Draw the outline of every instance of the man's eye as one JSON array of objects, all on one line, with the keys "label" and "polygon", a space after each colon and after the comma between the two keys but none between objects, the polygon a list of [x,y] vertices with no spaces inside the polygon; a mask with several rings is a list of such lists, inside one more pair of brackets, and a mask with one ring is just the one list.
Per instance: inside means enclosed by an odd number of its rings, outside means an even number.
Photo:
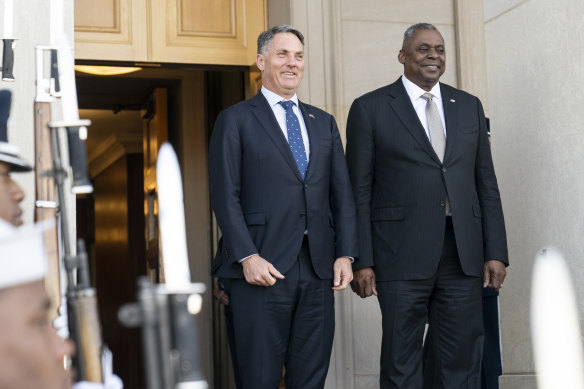
[{"label": "man's eye", "polygon": [[300,55],[296,56],[296,59],[299,60],[303,60],[304,56],[303,58],[303,55]]},{"label": "man's eye", "polygon": [[427,52],[428,50],[428,48],[419,48],[418,51],[421,52]]}]

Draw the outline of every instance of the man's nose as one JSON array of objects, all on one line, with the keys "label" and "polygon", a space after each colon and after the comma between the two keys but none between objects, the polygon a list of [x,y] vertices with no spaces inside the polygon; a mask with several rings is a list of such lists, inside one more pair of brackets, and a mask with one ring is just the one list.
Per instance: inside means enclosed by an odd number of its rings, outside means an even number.
[{"label": "man's nose", "polygon": [[25,198],[25,194],[21,187],[15,182],[12,180],[11,179],[11,184],[13,188],[12,192],[13,194],[13,199],[17,202],[19,203]]},{"label": "man's nose", "polygon": [[437,58],[439,56],[438,51],[434,48],[430,48],[428,51],[428,52],[427,56],[431,58]]},{"label": "man's nose", "polygon": [[286,65],[292,67],[296,67],[297,63],[296,58],[294,55],[289,55],[287,58],[287,60]]}]

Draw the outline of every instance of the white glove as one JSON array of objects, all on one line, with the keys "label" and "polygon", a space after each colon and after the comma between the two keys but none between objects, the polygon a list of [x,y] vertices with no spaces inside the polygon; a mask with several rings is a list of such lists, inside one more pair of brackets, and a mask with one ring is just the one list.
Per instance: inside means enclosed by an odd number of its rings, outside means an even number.
[{"label": "white glove", "polygon": [[83,381],[78,382],[73,385],[73,389],[123,389],[123,383],[121,379],[113,374],[105,378],[106,383],[95,383],[91,382]]},{"label": "white glove", "polygon": [[82,381],[78,382],[73,385],[73,389],[105,389],[105,388],[104,384],[100,383],[94,383],[85,381]]}]

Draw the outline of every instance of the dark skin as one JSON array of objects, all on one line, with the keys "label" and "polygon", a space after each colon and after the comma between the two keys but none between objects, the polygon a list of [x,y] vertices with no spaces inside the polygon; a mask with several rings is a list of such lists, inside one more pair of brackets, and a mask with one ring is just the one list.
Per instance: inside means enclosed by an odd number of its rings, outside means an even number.
[{"label": "dark skin", "polygon": [[[429,91],[437,84],[445,69],[446,58],[444,41],[439,31],[428,29],[421,29],[415,31],[412,37],[405,42],[398,55],[399,62],[404,65],[404,76],[424,90]],[[377,296],[375,274],[372,267],[368,267],[354,271],[351,287],[354,292],[363,298],[373,295]],[[498,290],[503,287],[503,282],[506,276],[506,269],[504,263],[496,259],[486,260],[484,266],[483,287]]]}]

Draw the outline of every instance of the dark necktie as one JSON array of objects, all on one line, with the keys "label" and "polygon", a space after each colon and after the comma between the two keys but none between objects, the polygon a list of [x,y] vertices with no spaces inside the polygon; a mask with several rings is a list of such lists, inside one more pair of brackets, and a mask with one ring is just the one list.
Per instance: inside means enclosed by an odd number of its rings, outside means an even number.
[{"label": "dark necktie", "polygon": [[302,178],[304,181],[308,162],[307,161],[307,157],[301,132],[300,124],[298,118],[293,110],[294,102],[283,100],[278,103],[282,105],[286,112],[286,123],[288,138],[288,142],[292,153]]}]

